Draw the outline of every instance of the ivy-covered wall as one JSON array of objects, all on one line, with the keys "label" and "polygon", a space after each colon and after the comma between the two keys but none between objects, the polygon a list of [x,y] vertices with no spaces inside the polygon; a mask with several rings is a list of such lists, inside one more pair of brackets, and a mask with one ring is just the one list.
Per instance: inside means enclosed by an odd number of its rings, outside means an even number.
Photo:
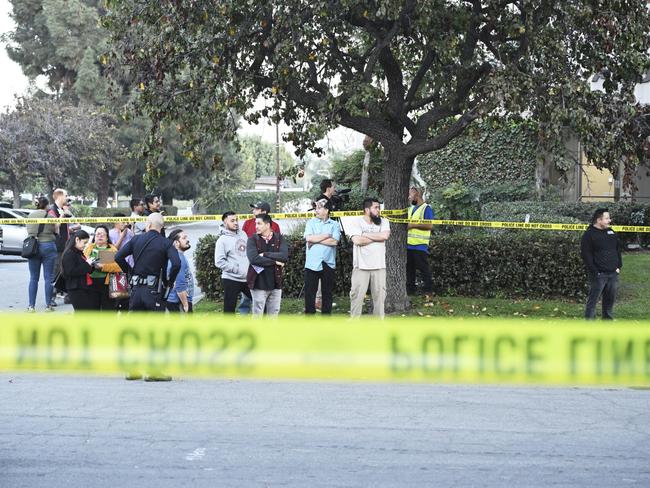
[{"label": "ivy-covered wall", "polygon": [[430,189],[444,188],[453,183],[461,182],[465,185],[480,188],[484,188],[494,184],[520,183],[527,182],[534,188],[537,151],[537,129],[534,123],[528,121],[520,122],[508,122],[497,119],[489,119],[471,126],[460,136],[451,141],[445,148],[418,157],[418,170]]}]

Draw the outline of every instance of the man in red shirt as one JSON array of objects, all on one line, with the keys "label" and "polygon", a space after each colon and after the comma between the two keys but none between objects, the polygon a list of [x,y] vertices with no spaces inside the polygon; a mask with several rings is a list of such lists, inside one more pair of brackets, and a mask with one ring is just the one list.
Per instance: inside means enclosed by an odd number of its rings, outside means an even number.
[{"label": "man in red shirt", "polygon": [[[266,202],[261,201],[254,204],[250,204],[254,217],[247,220],[245,222],[243,225],[242,230],[250,237],[256,234],[256,217],[261,214],[267,214],[271,212],[270,204]],[[281,234],[280,228],[276,221],[272,221],[271,227],[272,231],[278,234]]]}]

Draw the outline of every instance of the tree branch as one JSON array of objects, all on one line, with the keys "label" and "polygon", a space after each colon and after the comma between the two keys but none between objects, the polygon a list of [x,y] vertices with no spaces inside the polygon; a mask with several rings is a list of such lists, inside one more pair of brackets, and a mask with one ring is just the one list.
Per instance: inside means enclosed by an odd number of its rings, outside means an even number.
[{"label": "tree branch", "polygon": [[406,155],[410,157],[440,149],[444,147],[453,139],[463,132],[466,127],[477,118],[479,117],[479,111],[474,107],[466,112],[453,124],[448,128],[446,132],[431,139],[423,139],[413,140],[406,145]]}]

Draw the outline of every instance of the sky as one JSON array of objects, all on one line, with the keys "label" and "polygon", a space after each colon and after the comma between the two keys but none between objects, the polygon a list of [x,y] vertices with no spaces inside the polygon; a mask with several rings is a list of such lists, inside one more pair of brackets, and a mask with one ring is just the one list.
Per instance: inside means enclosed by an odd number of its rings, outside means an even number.
[{"label": "sky", "polygon": [[[23,95],[27,92],[29,85],[29,79],[23,75],[21,68],[8,57],[4,43],[0,47],[0,113],[15,106],[15,95]],[[348,153],[354,150],[362,148],[363,135],[352,130],[341,127],[330,132],[327,137],[320,143],[329,155],[336,153]],[[259,135],[265,141],[275,143],[275,127],[269,124],[263,119],[260,123],[254,126],[243,123],[239,134],[246,135]],[[13,30],[14,24],[10,17],[11,5],[8,0],[0,0],[0,35]],[[289,152],[293,154],[294,150],[293,145],[289,143],[285,143]],[[289,131],[285,125],[281,123],[280,128],[281,133]]]}]

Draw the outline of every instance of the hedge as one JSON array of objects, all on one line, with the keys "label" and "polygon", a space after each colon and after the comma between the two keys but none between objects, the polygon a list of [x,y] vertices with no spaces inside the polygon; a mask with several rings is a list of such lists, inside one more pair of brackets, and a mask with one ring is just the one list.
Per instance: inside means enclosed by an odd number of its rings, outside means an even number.
[{"label": "hedge", "polygon": [[[650,225],[650,204],[623,202],[555,202],[533,201],[523,201],[519,202],[499,202],[489,203],[483,206],[481,212],[481,220],[498,221],[524,221],[526,214],[530,215],[530,222],[590,223],[594,211],[600,207],[607,207],[611,215],[613,225]],[[623,243],[637,243],[646,246],[650,246],[650,235],[646,233],[619,233],[619,237]]]},{"label": "hedge", "polygon": [[[494,234],[478,231],[471,234],[434,235],[430,246],[430,260],[433,271],[435,293],[441,295],[492,296],[542,298],[548,297],[581,298],[586,293],[587,282],[579,251],[579,236],[574,233],[539,233],[532,240],[530,234],[523,232],[516,235],[502,233]],[[195,254],[196,276],[198,284],[209,299],[216,300],[222,299],[220,272],[214,265],[214,247],[216,240],[215,235],[207,235],[199,240]],[[301,238],[287,237],[291,257],[285,268],[283,297],[300,297],[304,281],[304,242]],[[335,294],[341,296],[349,294],[352,263],[351,251],[338,249]]]}]

